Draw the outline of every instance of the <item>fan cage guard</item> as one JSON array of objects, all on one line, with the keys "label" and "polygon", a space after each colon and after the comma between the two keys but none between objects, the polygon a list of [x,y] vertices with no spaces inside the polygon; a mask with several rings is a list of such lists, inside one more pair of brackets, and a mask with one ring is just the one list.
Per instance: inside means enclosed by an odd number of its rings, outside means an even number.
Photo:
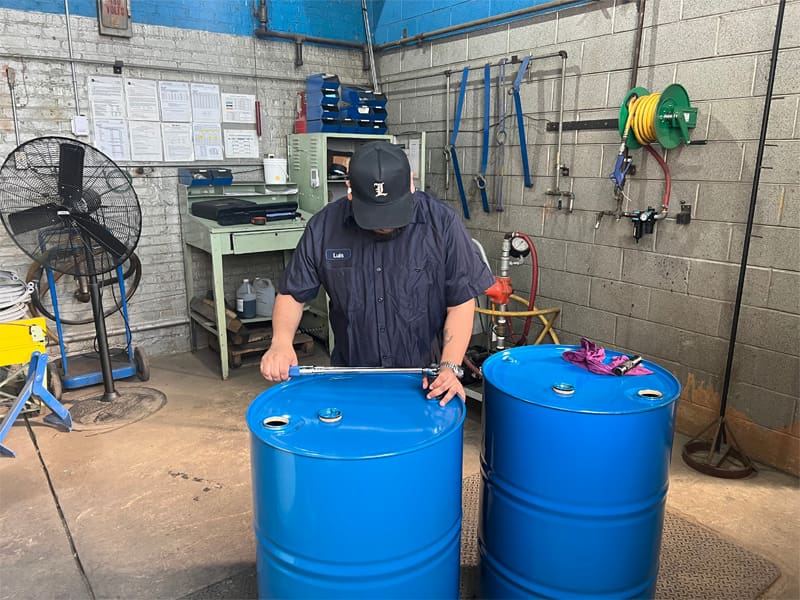
[{"label": "fan cage guard", "polygon": [[[110,272],[129,258],[138,243],[141,230],[141,212],[136,194],[125,172],[109,157],[97,149],[74,139],[62,137],[41,137],[23,143],[9,154],[0,170],[0,217],[14,242],[33,260],[55,271],[76,276],[87,276]],[[71,163],[61,155],[64,148],[82,155],[82,168],[78,174],[74,159]]]}]

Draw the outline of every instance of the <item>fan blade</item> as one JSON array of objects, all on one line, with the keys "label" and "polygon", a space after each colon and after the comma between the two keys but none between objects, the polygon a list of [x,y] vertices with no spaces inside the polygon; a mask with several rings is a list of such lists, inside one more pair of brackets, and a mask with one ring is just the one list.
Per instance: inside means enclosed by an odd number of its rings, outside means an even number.
[{"label": "fan blade", "polygon": [[60,144],[58,180],[58,185],[59,193],[64,203],[68,207],[74,207],[80,200],[82,195],[83,183],[83,172],[85,151],[83,147],[75,144],[67,143]]},{"label": "fan blade", "polygon": [[27,209],[14,213],[8,215],[9,226],[14,234],[20,234],[32,231],[60,223],[60,219],[58,214],[59,206],[53,203],[48,204]]},{"label": "fan blade", "polygon": [[116,259],[124,257],[128,252],[127,246],[116,238],[107,228],[97,222],[92,218],[88,216],[80,214],[72,214],[71,216],[80,230],[99,244]]}]

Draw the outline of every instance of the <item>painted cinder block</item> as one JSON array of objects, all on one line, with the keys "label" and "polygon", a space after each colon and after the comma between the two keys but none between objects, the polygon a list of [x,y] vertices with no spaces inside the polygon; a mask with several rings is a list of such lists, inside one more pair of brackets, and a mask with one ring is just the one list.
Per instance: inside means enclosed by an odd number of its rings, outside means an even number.
[{"label": "painted cinder block", "polygon": [[649,307],[647,315],[648,320],[661,323],[669,324],[677,328],[714,336],[718,335],[722,311],[728,308],[728,304],[724,302],[655,289],[651,291]]},{"label": "painted cinder block", "polygon": [[571,272],[609,279],[619,279],[621,275],[622,263],[622,249],[599,245],[579,244],[569,242],[566,246],[566,270]]},{"label": "painted cinder block", "polygon": [[688,284],[689,260],[673,256],[667,256],[650,252],[644,252],[626,249],[623,254],[622,280],[631,283],[679,292],[686,292]]},{"label": "painted cinder block", "polygon": [[738,342],[734,356],[733,371],[736,375],[736,380],[783,394],[796,397],[800,396],[800,360],[797,356],[756,347]]},{"label": "painted cinder block", "polygon": [[614,313],[598,310],[582,305],[565,302],[562,307],[560,317],[562,329],[582,337],[586,337],[603,345],[610,345],[614,343],[616,326],[616,317]]},{"label": "painted cinder block", "polygon": [[650,296],[654,289],[613,280],[595,278],[591,282],[589,306],[616,314],[639,319],[646,319],[649,308]]}]

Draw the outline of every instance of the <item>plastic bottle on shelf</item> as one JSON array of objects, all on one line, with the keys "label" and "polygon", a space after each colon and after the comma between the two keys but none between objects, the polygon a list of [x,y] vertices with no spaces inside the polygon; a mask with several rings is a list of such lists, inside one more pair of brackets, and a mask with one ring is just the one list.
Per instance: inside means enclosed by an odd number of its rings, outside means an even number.
[{"label": "plastic bottle on shelf", "polygon": [[236,310],[238,318],[252,318],[256,316],[256,300],[257,298],[253,286],[248,279],[244,279],[242,284],[238,289],[236,295]]},{"label": "plastic bottle on shelf", "polygon": [[275,298],[275,289],[273,284],[270,279],[264,279],[256,277],[253,283],[256,295],[256,314],[259,316],[271,317],[273,310]]}]

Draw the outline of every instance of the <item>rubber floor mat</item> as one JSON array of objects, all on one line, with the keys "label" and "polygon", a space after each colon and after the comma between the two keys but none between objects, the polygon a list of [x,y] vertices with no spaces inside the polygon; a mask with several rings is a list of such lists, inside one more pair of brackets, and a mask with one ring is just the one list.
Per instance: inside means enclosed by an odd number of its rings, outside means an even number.
[{"label": "rubber floor mat", "polygon": [[[679,515],[666,508],[660,560],[660,566],[655,598],[666,600],[746,600],[758,598],[780,575],[780,570],[775,564],[721,537],[714,532]],[[461,598],[478,598],[479,582],[477,536],[481,475],[477,474],[464,478],[462,499],[463,509],[461,552]]]}]

